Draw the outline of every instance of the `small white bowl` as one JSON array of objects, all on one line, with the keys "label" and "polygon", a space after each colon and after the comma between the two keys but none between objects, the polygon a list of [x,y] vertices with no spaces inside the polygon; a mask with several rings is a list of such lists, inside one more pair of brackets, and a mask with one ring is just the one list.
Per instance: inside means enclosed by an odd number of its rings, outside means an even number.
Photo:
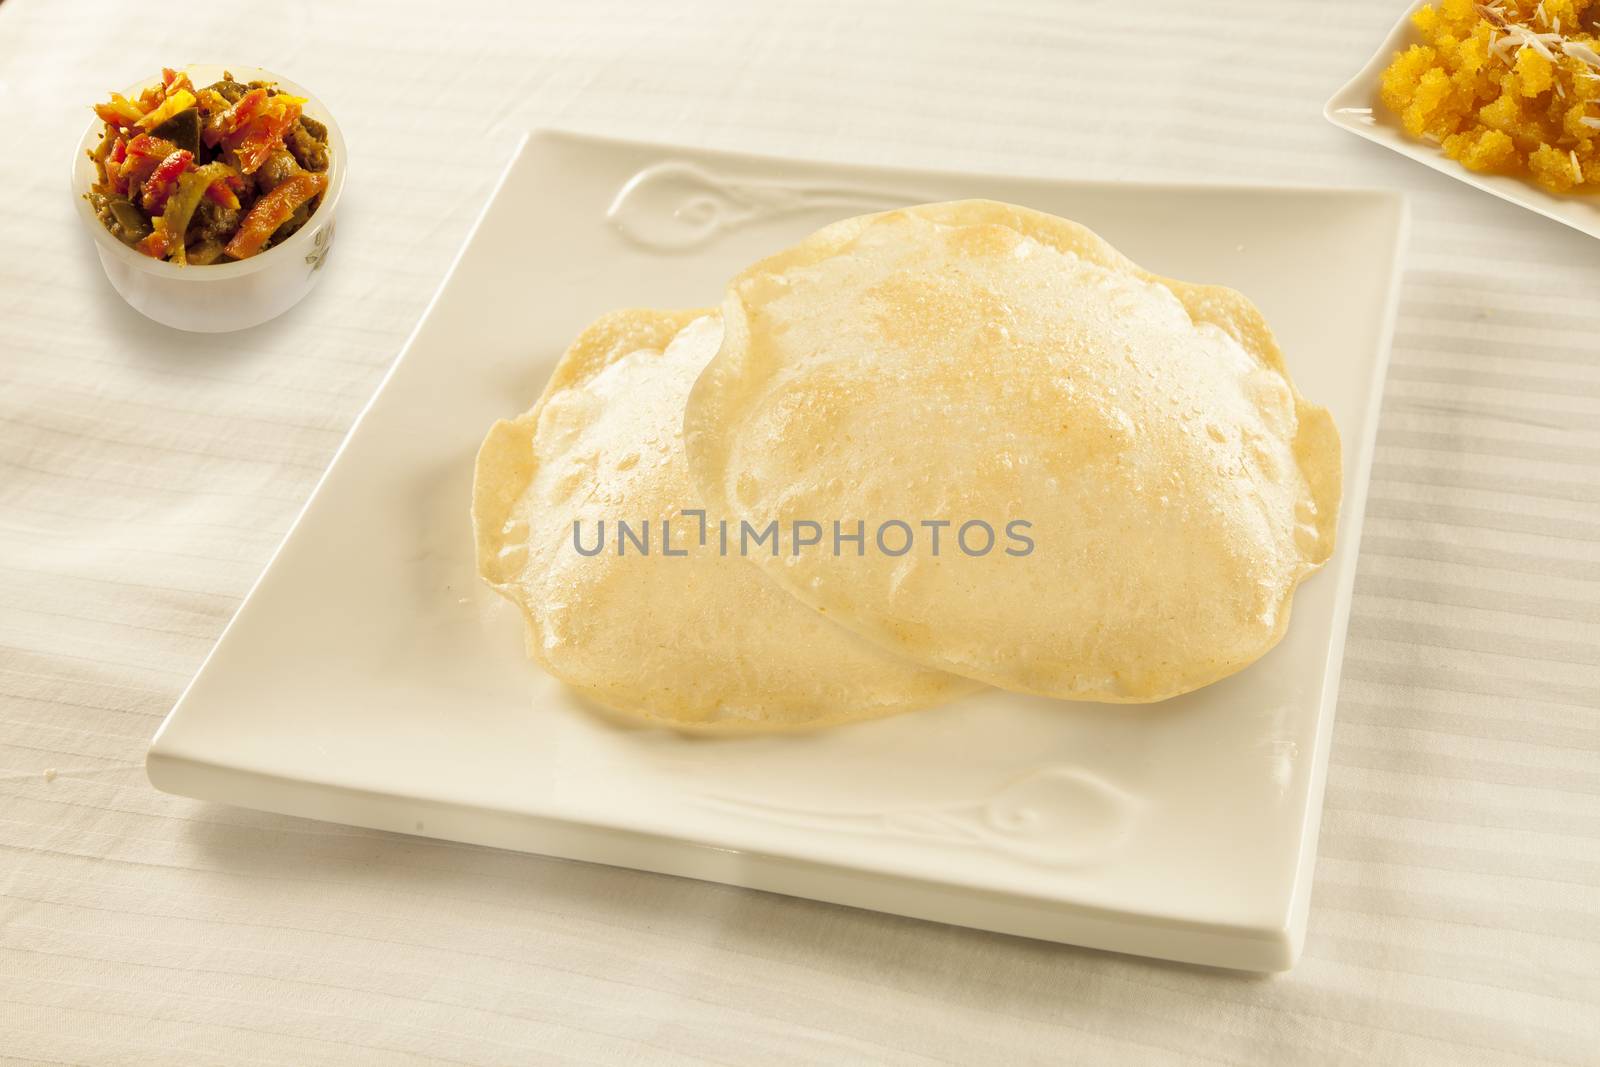
[{"label": "small white bowl", "polygon": [[1410,137],[1379,99],[1382,75],[1395,54],[1422,40],[1411,22],[1411,15],[1428,0],[1415,0],[1365,66],[1327,102],[1323,113],[1330,122],[1356,135],[1387,148],[1457,180],[1600,239],[1600,194],[1590,193],[1561,195],[1546,191],[1531,180],[1518,176],[1472,172],[1444,153],[1440,147]]},{"label": "small white bowl", "polygon": [[[307,98],[302,112],[327,126],[330,157],[329,184],[315,212],[304,226],[285,241],[250,259],[221,264],[181,266],[145,256],[113,237],[84,198],[98,174],[89,156],[101,139],[104,125],[96,118],[77,147],[71,169],[71,193],[112,287],[137,311],[164,325],[192,332],[226,332],[254,326],[278,316],[298,303],[312,289],[334,237],[334,217],[347,169],[347,151],[339,127],[325,107],[305,89],[267,70],[239,65],[195,64],[184,67],[197,87],[209,85],[230,70],[238,81],[270,81],[284,92]],[[158,81],[160,75],[123,91],[131,97]]]}]

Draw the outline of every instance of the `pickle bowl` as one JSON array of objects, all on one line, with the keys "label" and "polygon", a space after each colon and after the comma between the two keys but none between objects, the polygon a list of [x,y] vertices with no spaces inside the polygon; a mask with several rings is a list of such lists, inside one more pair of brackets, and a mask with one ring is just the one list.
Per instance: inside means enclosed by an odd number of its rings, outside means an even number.
[{"label": "pickle bowl", "polygon": [[[226,263],[181,265],[146,256],[117,238],[101,222],[86,196],[98,175],[91,155],[103,136],[103,122],[96,116],[75,148],[69,182],[78,215],[89,234],[110,284],[131,307],[154,321],[179,330],[210,333],[235,331],[264,323],[289,310],[310,292],[321,272],[335,233],[335,215],[347,168],[346,147],[339,126],[319,99],[301,86],[268,70],[245,65],[193,64],[182,66],[197,86],[210,84],[229,72],[238,80],[271,82],[278,90],[305,98],[302,113],[325,125],[328,132],[328,185],[310,219],[287,239],[249,258]],[[120,91],[131,98],[160,81],[158,74]]]}]

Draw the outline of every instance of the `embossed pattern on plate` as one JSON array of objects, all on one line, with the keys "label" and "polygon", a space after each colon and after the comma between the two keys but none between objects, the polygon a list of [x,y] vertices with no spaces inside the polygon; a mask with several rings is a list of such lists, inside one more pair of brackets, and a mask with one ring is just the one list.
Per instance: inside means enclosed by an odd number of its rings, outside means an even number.
[{"label": "embossed pattern on plate", "polygon": [[1128,839],[1129,822],[1138,814],[1138,800],[1082,768],[1049,764],[1002,786],[992,796],[956,802],[846,810],[774,804],[758,794],[712,797],[707,800],[734,813],[812,829],[935,841],[995,850],[1049,866],[1076,866],[1098,857]]},{"label": "embossed pattern on plate", "polygon": [[701,247],[725,231],[759,220],[818,210],[838,210],[845,215],[878,211],[934,199],[918,193],[836,183],[799,183],[771,178],[735,177],[679,160],[646,166],[624,184],[606,211],[607,220],[623,235],[640,247],[661,252],[686,252]]}]

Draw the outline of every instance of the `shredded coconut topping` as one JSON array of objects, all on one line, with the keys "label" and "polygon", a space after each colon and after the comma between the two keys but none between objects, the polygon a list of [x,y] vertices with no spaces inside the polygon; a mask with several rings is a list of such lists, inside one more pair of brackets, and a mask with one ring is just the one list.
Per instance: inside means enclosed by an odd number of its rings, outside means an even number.
[{"label": "shredded coconut topping", "polygon": [[[1561,46],[1563,53],[1593,68],[1600,69],[1600,53],[1596,53],[1592,47],[1585,43],[1571,40],[1564,40]],[[1584,72],[1591,78],[1598,76],[1591,72]]]},{"label": "shredded coconut topping", "polygon": [[[1527,25],[1510,20],[1505,10],[1498,1],[1494,3],[1479,4],[1476,10],[1496,27],[1504,32],[1504,36],[1492,37],[1490,47],[1493,52],[1510,63],[1512,53],[1519,54],[1524,48],[1532,48],[1544,58],[1553,61],[1557,58],[1552,48],[1564,48],[1567,43],[1557,27],[1551,30],[1540,32]],[[1539,20],[1548,24],[1541,1],[1536,13]]]}]

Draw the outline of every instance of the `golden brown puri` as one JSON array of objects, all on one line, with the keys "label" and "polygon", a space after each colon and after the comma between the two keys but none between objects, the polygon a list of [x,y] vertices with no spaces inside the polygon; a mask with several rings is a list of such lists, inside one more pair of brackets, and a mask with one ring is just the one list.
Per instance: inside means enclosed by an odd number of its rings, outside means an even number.
[{"label": "golden brown puri", "polygon": [[[1295,587],[1331,554],[1341,482],[1339,436],[1327,412],[1298,396],[1262,315],[1238,292],[1154,277],[1078,224],[1021,207],[963,200],[842,221],[743,272],[732,282],[721,311],[727,336],[690,396],[684,429],[692,476],[709,508],[758,525],[812,519],[908,522],[918,535],[911,551],[750,557],[795,598],[894,653],[1001,687],[1063,698],[1123,702],[1154,701],[1195,689],[1243,668],[1272,647],[1285,632]],[[960,524],[979,519],[997,534],[990,551],[968,553],[955,540]],[[925,522],[949,521],[936,554]],[[1023,531],[1033,550],[1006,536],[1008,527]],[[983,532],[974,526],[968,547],[982,548]]]},{"label": "golden brown puri", "polygon": [[[716,731],[796,729],[863,719],[932,704],[978,687],[976,683],[916,664],[866,641],[791,597],[746,559],[696,545],[697,521],[681,514],[697,506],[682,447],[682,415],[690,386],[720,345],[721,324],[714,312],[632,310],[610,314],[589,327],[563,356],[537,406],[521,417],[495,424],[478,452],[473,508],[479,570],[486,581],[524,611],[530,656],[599,704],[640,719],[677,728]],[[656,540],[647,556],[630,543],[622,555],[614,550],[619,518],[637,530],[649,525]],[[576,550],[572,533],[579,522],[585,549],[592,548],[603,520],[609,545],[592,557]],[[676,557],[662,554],[661,523],[672,524]]]}]

